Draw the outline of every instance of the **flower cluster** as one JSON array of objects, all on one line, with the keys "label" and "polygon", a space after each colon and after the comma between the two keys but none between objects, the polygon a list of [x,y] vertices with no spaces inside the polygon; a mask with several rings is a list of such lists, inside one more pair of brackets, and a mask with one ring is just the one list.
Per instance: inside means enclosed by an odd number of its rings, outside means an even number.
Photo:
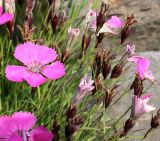
[{"label": "flower cluster", "polygon": [[[106,21],[100,29],[97,34],[98,37],[100,33],[106,33],[117,34],[117,29],[121,28],[123,25],[123,23],[120,19],[120,18],[115,15],[116,16],[111,16],[110,19],[106,20]],[[89,29],[94,32],[96,32],[97,28],[97,17],[98,13],[93,10],[89,10],[89,12],[87,14],[86,18],[86,22],[89,26]]]}]

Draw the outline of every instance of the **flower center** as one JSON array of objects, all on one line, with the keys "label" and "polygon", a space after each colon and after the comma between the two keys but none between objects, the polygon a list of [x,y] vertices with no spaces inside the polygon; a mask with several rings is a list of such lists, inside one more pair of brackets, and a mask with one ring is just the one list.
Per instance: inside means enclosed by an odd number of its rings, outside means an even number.
[{"label": "flower center", "polygon": [[28,65],[28,69],[33,72],[35,73],[39,73],[41,69],[42,65],[38,62],[34,61]]}]

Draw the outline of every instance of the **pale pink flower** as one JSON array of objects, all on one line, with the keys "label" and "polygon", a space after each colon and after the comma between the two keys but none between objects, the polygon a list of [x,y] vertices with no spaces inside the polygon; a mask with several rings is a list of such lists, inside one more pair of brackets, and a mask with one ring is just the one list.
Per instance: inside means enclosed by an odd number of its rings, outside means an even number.
[{"label": "pale pink flower", "polygon": [[107,22],[105,22],[101,29],[99,31],[97,35],[97,36],[101,33],[105,33],[118,34],[117,29],[121,28],[123,25],[123,23],[120,18],[116,16],[112,16]]},{"label": "pale pink flower", "polygon": [[48,78],[52,80],[55,80],[65,75],[65,69],[63,63],[59,62],[60,61],[55,61],[57,56],[56,51],[53,49],[46,47],[48,46],[43,46],[29,42],[26,43],[22,44],[21,44],[16,47],[14,54],[15,58],[24,64],[24,66],[20,66],[10,65],[7,66],[5,71],[7,79],[16,82],[23,82],[24,80],[27,81],[28,84],[33,87],[37,87],[47,81],[47,77]]},{"label": "pale pink flower", "polygon": [[93,83],[95,82],[90,78],[87,76],[89,75],[85,75],[80,82],[78,92],[79,94],[91,92],[94,88]]},{"label": "pale pink flower", "polygon": [[13,20],[13,14],[5,13],[3,13],[3,9],[4,8],[0,7],[0,25],[1,25]]},{"label": "pale pink flower", "polygon": [[137,119],[138,118],[142,115],[144,114],[152,111],[156,109],[154,107],[147,104],[147,103],[150,99],[152,95],[151,94],[147,94],[147,95],[139,97],[135,95],[133,95],[132,101],[132,105],[131,116],[133,119]]},{"label": "pale pink flower", "polygon": [[81,80],[78,88],[76,96],[74,100],[76,103],[79,103],[83,97],[84,97],[94,89],[94,85],[93,87],[94,81],[86,75],[81,79]]},{"label": "pale pink flower", "polygon": [[147,59],[143,57],[137,56],[133,56],[129,58],[128,61],[131,61],[135,63],[136,65],[136,72],[142,80],[144,79],[148,79],[152,81],[156,80],[155,79],[151,71],[149,71],[150,61]]},{"label": "pale pink flower", "polygon": [[91,23],[96,20],[97,16],[97,12],[91,9],[90,9],[87,14],[86,17],[86,24],[89,23]]},{"label": "pale pink flower", "polygon": [[71,28],[71,26],[68,30],[68,34],[72,36],[76,36],[74,37],[79,36],[80,32],[79,28]]},{"label": "pale pink flower", "polygon": [[126,52],[130,54],[128,55],[134,55],[135,54],[134,50],[135,52],[135,45],[133,45],[127,44],[127,47]]},{"label": "pale pink flower", "polygon": [[51,141],[53,138],[53,134],[49,131],[43,127],[41,126],[37,127],[33,129],[31,128],[35,125],[36,121],[36,117],[32,114],[28,112],[17,112],[10,116],[1,116],[0,119],[0,141],[1,139],[4,141]]},{"label": "pale pink flower", "polygon": [[97,12],[91,9],[90,9],[87,14],[86,17],[86,24],[88,27],[90,31],[95,32],[96,32],[97,26]]}]

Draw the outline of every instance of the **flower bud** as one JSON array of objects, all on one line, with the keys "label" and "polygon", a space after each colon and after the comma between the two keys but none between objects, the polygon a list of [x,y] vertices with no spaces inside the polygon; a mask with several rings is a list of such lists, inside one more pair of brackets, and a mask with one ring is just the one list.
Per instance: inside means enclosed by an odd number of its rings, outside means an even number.
[{"label": "flower bud", "polygon": [[160,108],[157,113],[153,118],[152,116],[151,123],[151,128],[157,128],[160,124]]},{"label": "flower bud", "polygon": [[127,120],[126,121],[124,126],[124,130],[123,133],[119,136],[121,137],[125,136],[134,126],[135,124],[135,120],[134,120],[130,118]]},{"label": "flower bud", "polygon": [[126,23],[123,29],[122,28],[121,37],[121,44],[123,44],[128,37],[130,33],[131,26],[137,22],[134,18],[135,18],[134,15],[130,15],[132,16],[128,16],[127,19]]},{"label": "flower bud", "polygon": [[136,75],[135,78],[135,79],[132,84],[130,88],[131,89],[135,90],[134,91],[134,95],[139,96],[141,96],[143,92],[143,80],[139,79],[141,78]]},{"label": "flower bud", "polygon": [[122,73],[123,69],[123,65],[121,64],[117,64],[113,69],[111,75],[111,79],[114,78],[118,78]]}]

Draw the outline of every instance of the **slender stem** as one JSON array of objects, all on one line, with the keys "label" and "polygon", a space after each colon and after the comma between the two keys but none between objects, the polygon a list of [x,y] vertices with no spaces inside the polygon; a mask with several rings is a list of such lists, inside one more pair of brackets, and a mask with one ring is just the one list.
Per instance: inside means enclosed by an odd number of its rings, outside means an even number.
[{"label": "slender stem", "polygon": [[152,131],[152,128],[148,129],[148,130],[144,136],[142,140],[146,138],[148,134]]},{"label": "slender stem", "polygon": [[38,101],[39,103],[41,99],[40,95],[41,95],[40,91],[40,87],[37,88],[38,94]]}]

